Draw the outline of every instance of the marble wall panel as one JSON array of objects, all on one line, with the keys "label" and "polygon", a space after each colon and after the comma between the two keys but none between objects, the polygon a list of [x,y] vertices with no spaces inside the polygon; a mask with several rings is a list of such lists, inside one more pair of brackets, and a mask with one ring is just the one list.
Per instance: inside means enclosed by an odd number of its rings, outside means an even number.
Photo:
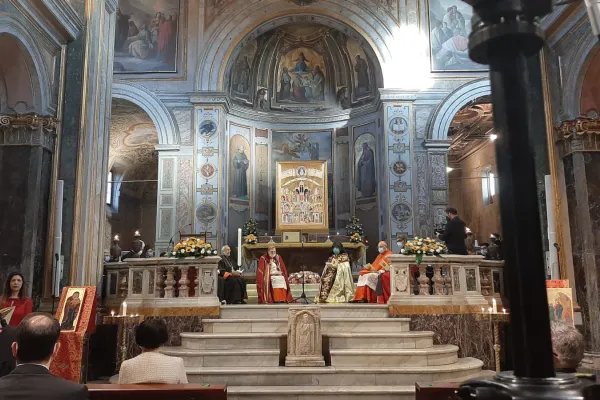
[{"label": "marble wall panel", "polygon": [[179,157],[178,178],[178,192],[176,209],[177,219],[177,226],[180,227],[191,225],[193,221],[192,215],[193,203],[193,161],[192,157]]},{"label": "marble wall panel", "polygon": [[352,179],[352,169],[350,167],[351,162],[350,155],[350,140],[347,127],[336,129],[335,139],[336,141],[335,172],[335,180],[340,184],[334,186],[336,191],[335,195],[336,205],[336,217],[335,222],[336,226],[336,230],[343,229],[347,224],[350,219],[351,195],[353,186]]},{"label": "marble wall panel", "polygon": [[192,125],[192,121],[193,109],[185,108],[173,108],[173,114],[175,118],[178,125],[181,142],[182,146],[193,146]]},{"label": "marble wall panel", "polygon": [[[473,357],[482,360],[484,364],[483,369],[495,370],[495,358],[493,346],[493,331],[492,324],[488,321],[484,321],[478,320],[473,314],[452,314],[450,315],[409,315],[403,316],[411,319],[410,326],[410,331],[432,331],[435,333],[434,338],[434,344],[452,344],[459,347],[459,357]],[[504,331],[504,327],[501,323],[500,330]],[[501,348],[507,348],[502,343]]]}]

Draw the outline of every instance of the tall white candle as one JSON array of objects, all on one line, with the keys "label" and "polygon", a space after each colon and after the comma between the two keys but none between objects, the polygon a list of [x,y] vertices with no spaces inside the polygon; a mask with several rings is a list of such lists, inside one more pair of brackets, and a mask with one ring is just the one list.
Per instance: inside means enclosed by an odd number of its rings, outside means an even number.
[{"label": "tall white candle", "polygon": [[242,263],[242,229],[240,228],[238,228],[238,259],[237,261],[238,267],[241,267]]},{"label": "tall white candle", "polygon": [[127,316],[127,303],[124,301],[122,304],[122,314],[123,316]]},{"label": "tall white candle", "polygon": [[492,304],[493,312],[496,313],[497,311],[497,302],[495,298],[492,299]]}]

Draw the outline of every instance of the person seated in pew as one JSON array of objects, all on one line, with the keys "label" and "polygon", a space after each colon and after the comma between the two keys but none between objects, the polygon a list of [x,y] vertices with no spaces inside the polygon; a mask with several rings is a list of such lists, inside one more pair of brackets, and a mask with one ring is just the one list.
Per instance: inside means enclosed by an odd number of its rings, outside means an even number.
[{"label": "person seated in pew", "polygon": [[382,241],[378,243],[378,250],[379,254],[372,264],[367,264],[360,272],[356,292],[353,302],[373,303],[377,302],[376,290],[379,278],[379,275],[390,269],[389,268],[390,262],[389,257],[392,253],[388,248],[386,242]]},{"label": "person seated in pew", "polygon": [[354,287],[349,257],[341,242],[335,242],[332,247],[332,252],[322,273],[320,289],[315,302],[324,303],[334,303],[349,302],[354,296]]},{"label": "person seated in pew", "polygon": [[182,358],[164,355],[159,352],[159,348],[169,341],[167,326],[164,320],[160,319],[146,319],[141,324],[136,327],[135,334],[136,344],[142,349],[142,354],[129,360],[123,361],[119,374],[118,384],[143,384],[148,383],[171,384],[187,384],[188,382]]},{"label": "person seated in pew", "polygon": [[239,272],[235,270],[235,263],[231,255],[231,248],[225,244],[222,249],[222,254],[221,259],[218,264],[219,276],[219,284],[218,289],[222,288],[222,292],[219,294],[219,300],[228,304],[246,304],[245,299],[247,299],[246,282]]}]

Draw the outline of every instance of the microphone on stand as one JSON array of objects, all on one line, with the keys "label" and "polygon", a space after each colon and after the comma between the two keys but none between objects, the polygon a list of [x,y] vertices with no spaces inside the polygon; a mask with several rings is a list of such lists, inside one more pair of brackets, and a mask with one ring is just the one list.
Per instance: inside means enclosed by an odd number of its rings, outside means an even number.
[{"label": "microphone on stand", "polygon": [[189,223],[181,228],[175,233],[174,233],[170,239],[168,246],[168,249],[170,246],[171,250],[170,249],[171,253],[174,247],[174,243],[173,239],[178,233],[181,238],[181,232],[183,229],[188,227],[192,225],[192,223]]}]

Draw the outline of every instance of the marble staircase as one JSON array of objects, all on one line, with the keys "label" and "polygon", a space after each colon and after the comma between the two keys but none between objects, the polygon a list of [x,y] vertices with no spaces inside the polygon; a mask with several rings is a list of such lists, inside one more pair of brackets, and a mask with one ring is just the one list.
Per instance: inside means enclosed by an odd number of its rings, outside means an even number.
[{"label": "marble staircase", "polygon": [[250,305],[222,306],[220,319],[207,319],[203,321],[204,333],[181,333],[182,346],[163,349],[164,354],[183,357],[190,383],[228,384],[228,398],[234,400],[271,400],[285,398],[289,400],[354,399],[366,400],[414,399],[414,382],[461,381],[481,374],[482,362],[471,358],[458,359],[458,347],[450,345],[433,345],[433,332],[410,332],[409,319],[388,318],[387,306],[350,304],[320,306],[324,341],[324,354],[327,361],[327,367],[285,367],[288,305]]}]

